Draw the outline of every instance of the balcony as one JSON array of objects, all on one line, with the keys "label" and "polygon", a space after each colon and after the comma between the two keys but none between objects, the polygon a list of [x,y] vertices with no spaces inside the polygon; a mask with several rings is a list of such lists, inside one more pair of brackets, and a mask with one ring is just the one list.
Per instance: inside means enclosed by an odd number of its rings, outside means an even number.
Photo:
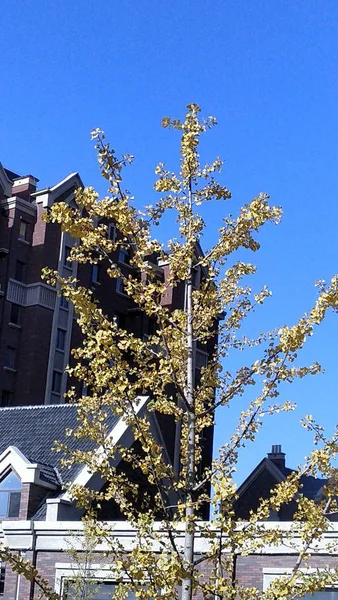
[{"label": "balcony", "polygon": [[7,300],[24,307],[38,305],[42,306],[54,311],[56,298],[56,290],[41,282],[27,285],[12,279],[8,281]]}]

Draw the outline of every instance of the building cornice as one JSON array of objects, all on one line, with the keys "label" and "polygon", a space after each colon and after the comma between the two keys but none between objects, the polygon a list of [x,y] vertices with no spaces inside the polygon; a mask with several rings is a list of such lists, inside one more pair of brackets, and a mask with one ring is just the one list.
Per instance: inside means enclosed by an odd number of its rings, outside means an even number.
[{"label": "building cornice", "polygon": [[[35,539],[36,549],[42,551],[68,551],[71,544],[77,550],[82,550],[85,534],[85,526],[83,522],[65,521],[54,522],[42,521],[8,521],[2,521],[1,526],[3,537],[0,533],[5,545],[14,550],[26,550],[32,547],[33,536]],[[251,555],[298,555],[303,547],[303,541],[296,524],[292,522],[275,523],[267,522],[258,523],[260,530],[268,530],[275,529],[285,534],[285,540],[278,545],[266,544],[247,553]],[[127,522],[115,521],[105,523],[111,532],[112,539],[118,539],[124,549],[128,551],[135,547],[135,539],[138,533],[137,529]],[[215,542],[215,538],[219,534],[217,528],[206,522],[200,522],[196,533],[195,554],[202,554],[210,551]],[[331,523],[329,530],[323,533],[322,539],[316,541],[312,550],[318,555],[327,555],[329,548],[338,543],[338,523]],[[185,522],[175,524],[173,532],[177,548],[184,549]],[[156,522],[153,527],[156,534],[160,534],[163,542],[167,535],[165,525],[160,522]],[[162,551],[162,546],[154,536],[153,547],[154,552]],[[215,537],[208,539],[202,531],[209,526]],[[96,550],[103,552],[109,549],[109,543],[100,543]],[[223,551],[225,555],[231,550],[226,548],[226,539],[223,535]],[[292,544],[290,544],[290,533],[292,537]],[[262,532],[258,534],[261,541]]]},{"label": "building cornice", "polygon": [[69,195],[73,197],[75,189],[79,187],[83,187],[83,183],[79,174],[75,172],[76,173],[72,173],[55,185],[35,192],[31,195],[35,200],[36,203],[42,204],[44,208],[51,207],[56,200],[61,196],[69,191]]},{"label": "building cornice", "polygon": [[8,210],[13,209],[18,209],[25,213],[35,217],[37,213],[37,209],[35,205],[17,196],[13,196],[0,201],[0,207],[4,208]]}]

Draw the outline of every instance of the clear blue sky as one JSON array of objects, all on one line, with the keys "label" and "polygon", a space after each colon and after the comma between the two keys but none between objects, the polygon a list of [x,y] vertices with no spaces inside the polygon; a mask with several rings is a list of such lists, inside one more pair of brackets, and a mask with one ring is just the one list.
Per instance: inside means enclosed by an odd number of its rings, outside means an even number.
[{"label": "clear blue sky", "polygon": [[[284,206],[284,221],[278,229],[268,225],[262,236],[261,254],[250,258],[258,263],[257,285],[267,282],[274,294],[268,305],[257,314],[257,329],[293,323],[315,301],[314,281],[337,272],[338,172],[338,85],[337,81],[338,29],[338,3],[333,0],[254,0],[209,0],[115,1],[86,0],[54,2],[47,0],[1,0],[0,68],[1,72],[0,114],[1,160],[8,168],[39,177],[41,186],[52,185],[72,171],[79,171],[86,185],[100,185],[94,153],[88,135],[93,126],[104,128],[116,149],[136,155],[135,164],[129,172],[128,185],[142,205],[152,200],[153,166],[160,160],[166,160],[175,168],[177,138],[159,127],[162,115],[181,116],[188,101],[198,102],[207,114],[216,115],[219,125],[206,139],[203,153],[211,159],[217,153],[226,159],[223,180],[233,192],[233,202],[210,209],[209,224],[216,228],[226,211],[233,211],[260,191],[269,192],[273,202]],[[330,428],[338,421],[337,374],[338,315],[332,315],[309,343],[303,360],[319,359],[326,369],[326,373],[283,390],[283,396],[298,401],[297,414],[273,418],[259,436],[257,444],[244,451],[238,479],[242,479],[269,449],[271,443],[281,443],[288,456],[290,466],[297,464],[310,447],[310,438],[297,426],[297,417],[310,412]],[[226,411],[218,417],[216,442],[226,439],[234,419],[234,411]]]}]

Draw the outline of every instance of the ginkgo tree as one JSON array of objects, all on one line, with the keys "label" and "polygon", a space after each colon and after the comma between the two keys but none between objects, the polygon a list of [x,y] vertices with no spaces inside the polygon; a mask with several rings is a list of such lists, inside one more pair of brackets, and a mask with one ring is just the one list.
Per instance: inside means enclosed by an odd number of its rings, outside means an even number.
[{"label": "ginkgo tree", "polygon": [[[160,162],[155,170],[158,201],[140,211],[123,185],[122,172],[133,156],[117,156],[101,130],[92,131],[101,171],[108,184],[107,196],[101,199],[92,187],[76,190],[76,208],[60,201],[53,206],[46,217],[76,240],[68,260],[101,265],[112,279],[122,279],[124,291],[156,325],[153,334],[142,339],[120,327],[116,319],[109,320],[90,291],[73,278],[65,278],[50,269],[43,272],[47,282],[57,288],[73,306],[84,339],[81,346],[73,351],[75,363],[67,371],[89,389],[88,395],[78,398],[73,387],[68,393],[69,400],[78,402],[79,426],[68,434],[93,439],[102,449],[99,455],[81,450],[66,454],[66,461],[83,463],[106,482],[101,491],[73,485],[71,495],[85,511],[86,530],[98,543],[105,541],[113,578],[118,584],[114,595],[123,599],[130,590],[142,598],[162,597],[189,600],[196,595],[226,599],[293,598],[331,584],[338,576],[338,569],[324,569],[305,577],[302,569],[314,545],[329,526],[327,514],[335,508],[336,472],[332,465],[338,449],[338,434],[328,437],[311,416],[304,419],[302,425],[314,434],[316,446],[302,467],[277,486],[245,522],[235,517],[236,487],[232,481],[241,446],[254,441],[264,415],[293,410],[289,401],[278,403],[279,385],[321,371],[319,363],[299,367],[296,356],[329,309],[338,310],[338,278],[334,276],[329,284],[319,283],[318,297],[312,309],[295,324],[250,340],[243,331],[246,319],[270,294],[266,287],[254,294],[247,281],[256,272],[253,264],[239,260],[237,250],[258,251],[257,233],[268,222],[279,224],[282,208],[271,205],[267,194],[260,194],[240,209],[238,216],[227,216],[231,192],[215,178],[222,168],[221,158],[201,165],[199,153],[200,137],[217,123],[214,118],[201,118],[198,105],[189,104],[184,120],[163,118],[162,126],[180,133],[180,165],[176,174]],[[234,574],[234,559],[280,543],[297,534],[302,541],[291,574],[272,583],[267,591],[240,586]],[[238,405],[238,426],[205,469],[201,469],[203,432],[214,424],[218,409]],[[180,461],[176,466],[169,464],[158,441],[152,435],[148,415],[152,413],[168,415],[180,426]],[[107,524],[98,518],[101,503],[114,501],[136,532],[132,548],[127,551]],[[214,247],[198,252],[206,224],[201,214],[206,202],[220,202],[224,215]],[[137,445],[129,448],[114,444],[108,436],[107,413],[123,417],[132,430]],[[300,476],[320,474],[328,479],[323,501],[315,503],[298,493]],[[278,527],[264,527],[269,515],[295,498],[297,505],[293,526],[288,532]],[[177,230],[166,244],[153,237],[166,212],[175,212]],[[168,286],[184,286],[185,300],[182,309],[169,310],[162,300]],[[228,367],[230,354],[255,345],[255,358],[231,374]],[[140,511],[138,482],[125,471],[112,466],[117,455],[148,482]],[[205,346],[217,338],[215,349],[195,382],[195,348]],[[169,277],[163,282],[148,257],[155,256],[169,266]],[[128,250],[132,269],[127,273],[114,257],[119,249]],[[146,414],[137,412],[137,399],[141,394],[149,396]],[[204,504],[210,505],[211,520],[202,522],[199,518]],[[39,581],[46,598],[57,597],[43,580]],[[30,569],[21,565],[8,551],[6,557],[15,569]],[[199,267],[202,274],[199,288],[194,287],[194,274]],[[109,223],[115,224],[118,235],[112,240],[108,234]],[[203,553],[196,553],[196,537],[204,539]],[[243,396],[252,398],[243,411]]]}]

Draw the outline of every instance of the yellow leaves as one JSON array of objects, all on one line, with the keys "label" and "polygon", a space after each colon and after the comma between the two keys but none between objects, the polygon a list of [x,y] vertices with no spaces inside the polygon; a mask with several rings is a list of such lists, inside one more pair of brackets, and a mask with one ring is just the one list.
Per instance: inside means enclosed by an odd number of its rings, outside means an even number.
[{"label": "yellow leaves", "polygon": [[280,342],[282,351],[286,352],[289,351],[294,352],[302,348],[307,336],[312,335],[312,324],[304,318],[299,321],[299,323],[291,328],[285,327],[279,330]]},{"label": "yellow leaves", "polygon": [[258,294],[254,294],[254,298],[256,303],[258,304],[262,304],[266,298],[270,297],[272,294],[272,293],[265,285],[264,288]]},{"label": "yellow leaves", "polygon": [[158,192],[166,192],[171,191],[177,193],[181,192],[181,183],[178,177],[174,173],[170,173],[168,170],[164,169],[164,163],[159,163],[155,169],[155,174],[160,175],[154,185],[154,189]]},{"label": "yellow leaves", "polygon": [[294,352],[302,348],[307,337],[311,336],[313,333],[314,325],[318,325],[324,318],[327,310],[331,308],[336,311],[338,306],[338,279],[336,276],[332,278],[331,283],[327,288],[321,282],[321,290],[320,295],[310,313],[301,318],[297,324],[291,327],[282,327],[279,332],[281,349],[285,352],[289,351]]},{"label": "yellow leaves", "polygon": [[213,486],[215,497],[215,503],[219,502],[223,502],[228,499],[234,497],[236,490],[236,486],[230,477],[226,476],[219,475],[213,478]]},{"label": "yellow leaves", "polygon": [[255,251],[259,249],[260,245],[252,236],[252,231],[257,231],[266,223],[269,221],[277,225],[281,218],[282,212],[280,207],[270,206],[268,202],[269,195],[265,194],[261,194],[253,199],[251,203],[246,205],[241,209],[240,214],[236,219],[224,219],[226,225],[220,229],[220,236],[219,240],[210,253],[213,259],[224,263],[225,257],[234,252],[239,248],[242,247]]},{"label": "yellow leaves", "polygon": [[[79,486],[71,490],[82,506],[93,510],[106,502],[116,501],[121,513],[136,529],[132,547],[126,554],[97,522],[94,532],[108,545],[117,577],[127,574],[131,586],[141,600],[156,597],[160,588],[165,599],[174,599],[182,579],[191,578],[195,594],[245,600],[262,597],[260,590],[229,585],[235,553],[244,556],[270,545],[283,543],[286,535],[277,529],[263,527],[258,521],[268,519],[284,505],[299,498],[301,474],[324,472],[331,480],[324,493],[333,498],[335,485],[332,464],[338,445],[336,437],[326,441],[320,428],[310,417],[303,425],[314,432],[318,446],[301,472],[292,475],[275,488],[270,498],[263,500],[246,524],[236,522],[234,511],[236,489],[233,480],[240,448],[255,438],[265,418],[295,408],[289,401],[277,403],[279,384],[320,372],[320,365],[298,366],[296,353],[329,309],[338,310],[338,278],[333,278],[329,286],[319,282],[319,297],[312,310],[291,327],[284,326],[279,332],[261,333],[252,339],[241,333],[245,318],[271,294],[266,286],[256,293],[245,278],[256,273],[255,265],[242,261],[230,262],[230,256],[242,248],[252,251],[260,249],[256,234],[267,222],[278,224],[282,209],[270,205],[266,194],[260,194],[240,210],[238,216],[225,218],[216,243],[204,257],[199,244],[205,230],[205,221],[196,208],[211,200],[229,200],[231,192],[214,178],[223,165],[221,159],[200,165],[199,146],[201,135],[216,124],[215,118],[201,119],[199,105],[189,104],[184,120],[163,118],[162,127],[177,129],[181,136],[179,173],[172,172],[161,162],[155,167],[155,189],[161,196],[157,202],[141,211],[134,207],[132,194],[123,189],[123,169],[133,160],[131,155],[117,156],[99,129],[93,131],[102,176],[108,183],[107,196],[101,199],[91,187],[76,191],[76,209],[62,202],[55,204],[45,219],[57,224],[76,240],[70,258],[80,263],[99,264],[111,279],[122,279],[131,306],[140,307],[143,319],[151,319],[155,325],[152,333],[141,340],[136,328],[127,332],[118,327],[117,319],[109,321],[92,296],[72,278],[66,279],[51,270],[45,270],[45,279],[72,303],[84,338],[81,346],[74,351],[75,364],[68,373],[90,389],[88,395],[79,399],[79,424],[71,434],[78,438],[92,439],[103,448],[99,457],[91,452],[79,451],[65,458],[68,465],[79,461],[106,481],[106,487],[99,492]],[[202,445],[207,428],[213,425],[215,408],[237,402],[248,389],[251,393],[249,404],[239,414],[236,429],[221,449],[218,459],[202,471]],[[175,547],[176,523],[180,517],[186,520],[188,533],[198,528],[210,545],[211,574],[204,578],[195,569],[194,557],[186,562]],[[166,461],[161,446],[155,441],[150,424],[157,418],[179,437],[181,456],[177,457],[179,474]],[[305,544],[323,530],[322,507],[298,500],[298,526]],[[107,435],[107,415],[122,416],[133,434],[133,446],[118,446]],[[177,228],[166,248],[151,236],[151,225],[158,225],[167,211],[175,211]],[[254,346],[251,362],[242,364],[233,374],[222,371],[223,360],[234,350],[241,350]],[[289,597],[297,592],[298,579],[290,577],[264,594],[267,599]],[[199,511],[203,503],[213,504],[216,516],[213,524],[199,525]],[[135,412],[134,398],[140,394],[150,395],[148,409],[142,417]],[[227,539],[223,542],[225,573],[221,578],[216,560],[220,539],[219,531]],[[195,372],[198,352],[207,354],[206,362]],[[129,251],[129,265],[121,264],[119,250]],[[188,319],[186,298],[192,285],[192,308]],[[117,238],[109,239],[108,228],[111,223],[117,228]],[[158,531],[153,521],[163,516],[164,530]],[[187,403],[188,386],[195,377],[197,382]],[[123,585],[115,594],[123,600],[126,591]],[[188,348],[188,322],[192,328],[192,342]],[[125,468],[124,473],[114,466],[119,459]],[[192,370],[188,370],[187,357],[193,355]],[[210,481],[213,485],[213,499],[207,494]],[[75,399],[75,391],[70,389],[69,398]]]}]

